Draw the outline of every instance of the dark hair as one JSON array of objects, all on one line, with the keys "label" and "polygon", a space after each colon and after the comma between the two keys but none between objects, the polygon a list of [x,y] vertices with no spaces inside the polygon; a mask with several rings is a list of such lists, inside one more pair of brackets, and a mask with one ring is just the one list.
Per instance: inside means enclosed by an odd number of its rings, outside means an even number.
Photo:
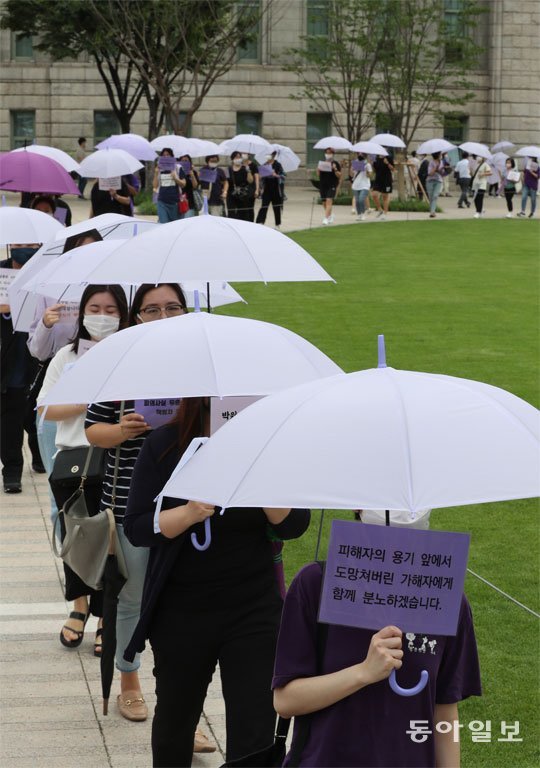
[{"label": "dark hair", "polygon": [[237,157],[241,157],[242,155],[243,154],[239,151],[233,151],[230,156],[231,161],[235,159]]},{"label": "dark hair", "polygon": [[417,152],[416,151],[412,151],[411,154],[412,157],[416,157],[417,156]]},{"label": "dark hair", "polygon": [[209,399],[204,397],[194,397],[190,398],[182,398],[176,414],[171,420],[170,424],[178,425],[177,437],[173,444],[170,445],[160,457],[161,459],[172,450],[176,450],[179,456],[183,455],[193,438],[204,435],[205,427],[205,416],[209,409]]},{"label": "dark hair", "polygon": [[217,158],[217,159],[219,163],[219,155],[213,154],[205,157],[205,163],[207,163],[213,158]]},{"label": "dark hair", "polygon": [[512,168],[515,168],[515,160],[512,158],[508,157],[505,162],[510,162]]},{"label": "dark hair", "polygon": [[79,137],[78,142],[79,145],[81,145],[87,141],[86,137]]},{"label": "dark hair", "polygon": [[441,155],[441,152],[439,151],[437,152],[433,152],[432,154],[432,158],[436,160],[440,159]]},{"label": "dark hair", "polygon": [[469,153],[466,151],[461,150],[462,152],[462,159],[467,159],[469,157]]},{"label": "dark hair", "polygon": [[181,155],[179,159],[186,158],[188,159],[191,164],[192,164],[192,158],[189,154],[185,153]]},{"label": "dark hair", "polygon": [[185,296],[180,285],[175,283],[159,283],[157,284],[144,284],[140,285],[134,296],[129,313],[129,318],[128,325],[133,326],[137,324],[137,316],[141,309],[144,298],[149,291],[166,286],[171,288],[176,294],[180,303],[184,309],[187,309],[187,304]]},{"label": "dark hair", "polygon": [[92,238],[95,243],[103,240],[101,234],[95,229],[91,229],[78,234],[72,235],[66,239],[64,246],[63,253],[67,252],[82,245],[83,241],[86,239]]},{"label": "dark hair", "polygon": [[76,336],[71,340],[73,352],[78,353],[79,339],[83,339],[90,340],[90,336],[84,325],[85,308],[89,300],[95,295],[99,293],[109,292],[115,299],[120,315],[119,330],[127,327],[128,321],[128,307],[124,289],[119,285],[90,285],[85,288],[80,300],[79,311]]},{"label": "dark hair", "polygon": [[160,151],[159,155],[163,157],[165,153],[169,153],[169,156],[174,157],[175,157],[174,153],[172,149],[173,148],[165,147]]},{"label": "dark hair", "polygon": [[30,207],[35,210],[38,204],[44,203],[48,204],[51,208],[54,214],[56,210],[56,202],[52,196],[42,194],[44,195],[37,195],[32,199]]}]

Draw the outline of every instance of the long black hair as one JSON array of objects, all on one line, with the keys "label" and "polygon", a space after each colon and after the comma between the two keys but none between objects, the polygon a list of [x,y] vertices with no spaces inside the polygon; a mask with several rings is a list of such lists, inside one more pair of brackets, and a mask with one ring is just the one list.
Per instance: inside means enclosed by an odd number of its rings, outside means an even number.
[{"label": "long black hair", "polygon": [[124,289],[119,285],[89,285],[85,289],[81,297],[79,309],[78,321],[76,334],[71,343],[73,344],[72,348],[75,353],[78,353],[79,343],[80,339],[90,340],[90,335],[84,325],[85,308],[89,300],[96,294],[107,292],[113,296],[116,302],[119,312],[119,331],[128,326],[128,307]]},{"label": "long black hair", "polygon": [[63,253],[67,252],[82,245],[85,239],[90,239],[94,242],[98,242],[103,240],[103,238],[97,229],[94,228],[68,237],[65,242]]},{"label": "long black hair", "polygon": [[161,283],[157,284],[144,284],[140,285],[136,292],[132,302],[131,308],[129,312],[128,326],[133,326],[137,324],[137,316],[140,312],[145,295],[150,291],[165,286],[170,287],[176,294],[179,302],[183,308],[187,311],[187,304],[185,296],[180,285],[175,283]]}]

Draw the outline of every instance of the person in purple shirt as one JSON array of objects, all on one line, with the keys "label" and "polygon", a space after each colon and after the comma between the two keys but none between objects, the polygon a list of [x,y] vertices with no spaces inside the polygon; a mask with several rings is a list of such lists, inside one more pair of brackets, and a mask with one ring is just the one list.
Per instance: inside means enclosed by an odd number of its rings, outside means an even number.
[{"label": "person in purple shirt", "polygon": [[518,216],[524,218],[526,214],[527,198],[530,197],[531,201],[531,209],[529,214],[529,218],[533,218],[536,208],[536,202],[538,186],[539,170],[538,158],[532,157],[528,157],[525,165],[522,191],[521,210]]},{"label": "person in purple shirt", "polygon": [[[459,731],[457,702],[473,695],[481,695],[479,664],[471,611],[466,596],[462,599],[456,637],[430,636],[402,632],[397,626],[386,626],[378,632],[336,625],[329,625],[320,667],[317,661],[318,630],[317,621],[323,574],[320,564],[312,562],[299,572],[290,586],[285,603],[278,642],[273,682],[275,708],[283,718],[295,717],[292,746],[284,765],[368,768],[456,768],[460,761]],[[390,689],[387,679],[394,669],[399,670],[398,683],[406,688],[416,685],[424,668],[429,672],[429,684],[418,694],[404,699]],[[301,716],[310,715],[307,740],[300,746],[305,728]],[[422,721],[423,735],[416,730],[412,721]],[[453,726],[444,734],[443,722]]]}]

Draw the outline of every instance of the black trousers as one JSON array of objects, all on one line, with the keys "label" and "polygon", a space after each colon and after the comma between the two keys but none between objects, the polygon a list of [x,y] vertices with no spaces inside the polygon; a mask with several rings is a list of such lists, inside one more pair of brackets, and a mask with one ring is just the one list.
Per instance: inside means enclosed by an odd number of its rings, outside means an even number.
[{"label": "black trousers", "polygon": [[28,404],[26,387],[9,388],[1,394],[0,415],[0,457],[3,465],[2,472],[5,481],[20,482],[23,468],[23,446],[24,430],[28,432],[28,440],[33,462],[42,462],[37,441],[36,422],[34,410]]},{"label": "black trousers", "polygon": [[504,194],[507,206],[507,208],[509,212],[513,212],[513,198],[515,193],[514,190],[509,191],[505,190]]},{"label": "black trousers", "polygon": [[273,208],[275,221],[276,226],[281,226],[281,220],[282,198],[281,196],[279,186],[278,184],[267,184],[263,192],[261,208],[259,210],[256,221],[258,223],[264,224],[265,223],[268,210],[271,202]]},{"label": "black trousers", "polygon": [[[103,592],[92,589],[65,563],[63,562],[65,582],[65,599],[71,601],[87,595],[89,599],[89,610],[92,615],[99,617],[103,617]],[[91,485],[85,486],[85,498],[89,511],[98,513],[102,490],[102,484]],[[52,491],[59,510],[75,491],[79,484],[69,487],[50,484]],[[60,518],[61,536],[63,542],[66,532],[62,514]]]},{"label": "black trousers", "polygon": [[192,764],[194,733],[202,711],[207,689],[218,660],[226,711],[227,759],[236,759],[263,749],[273,743],[276,718],[271,687],[276,644],[282,604],[278,595],[262,598],[258,606],[241,600],[231,609],[216,609],[206,606],[200,612],[184,611],[169,589],[157,606],[149,633],[154,655],[157,701],[152,728],[153,768],[183,768]]},{"label": "black trousers", "polygon": [[482,213],[483,205],[483,201],[485,193],[485,190],[481,189],[477,189],[475,193],[474,200],[475,208],[477,213]]},{"label": "black trousers", "polygon": [[255,201],[251,198],[246,198],[238,199],[230,196],[227,200],[227,212],[228,218],[230,218],[247,221],[254,222],[254,207]]}]

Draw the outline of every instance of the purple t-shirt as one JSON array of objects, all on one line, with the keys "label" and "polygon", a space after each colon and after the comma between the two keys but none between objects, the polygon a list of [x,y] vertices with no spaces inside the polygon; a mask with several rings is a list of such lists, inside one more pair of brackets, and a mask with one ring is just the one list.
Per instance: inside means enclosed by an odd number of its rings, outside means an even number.
[{"label": "purple t-shirt", "polygon": [[[524,185],[529,188],[534,190],[538,190],[538,181],[539,165],[532,160],[528,160],[524,172]],[[533,175],[532,170],[537,176]]]},{"label": "purple t-shirt", "polygon": [[[308,741],[303,751],[300,766],[320,767],[325,766],[360,768],[430,768],[435,765],[434,736],[430,735],[424,743],[415,743],[407,733],[411,720],[425,720],[432,732],[434,705],[455,703],[472,695],[481,695],[479,663],[470,606],[463,595],[456,637],[411,635],[403,637],[403,666],[397,674],[397,682],[405,688],[417,684],[422,668],[429,672],[429,682],[420,694],[405,698],[393,693],[386,679],[371,685],[325,709],[313,714]],[[292,582],[285,601],[278,643],[272,688],[283,687],[293,679],[318,675],[316,665],[316,625],[322,581],[322,570],[318,564],[312,563],[301,570]],[[328,631],[322,674],[328,674],[362,662],[366,656],[373,631],[332,625]],[[297,735],[296,721],[293,742]],[[386,738],[391,729],[391,738]]]}]

